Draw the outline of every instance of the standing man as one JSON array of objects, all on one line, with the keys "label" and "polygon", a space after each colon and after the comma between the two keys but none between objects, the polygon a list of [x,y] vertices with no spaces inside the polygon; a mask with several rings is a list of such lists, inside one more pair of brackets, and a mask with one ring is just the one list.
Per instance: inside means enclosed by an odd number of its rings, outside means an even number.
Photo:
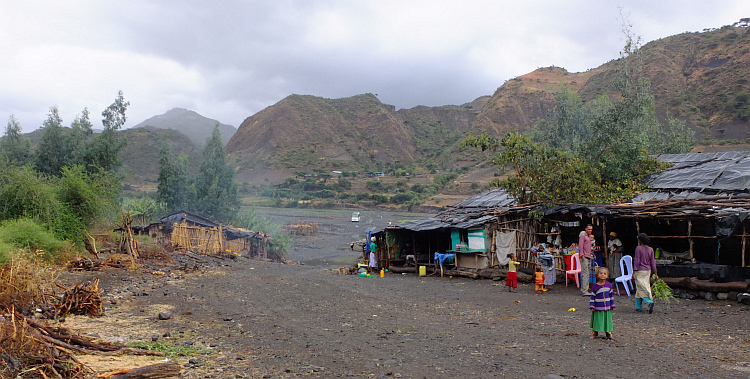
[{"label": "standing man", "polygon": [[617,237],[617,233],[611,232],[608,237],[608,249],[609,255],[608,264],[611,275],[611,278],[616,278],[622,275],[620,268],[620,259],[622,258],[623,246],[621,241]]},{"label": "standing man", "polygon": [[580,289],[583,296],[591,296],[589,289],[589,279],[591,267],[591,254],[593,231],[593,224],[587,224],[584,231],[580,232],[579,236],[578,249],[579,256],[581,267],[581,273]]}]

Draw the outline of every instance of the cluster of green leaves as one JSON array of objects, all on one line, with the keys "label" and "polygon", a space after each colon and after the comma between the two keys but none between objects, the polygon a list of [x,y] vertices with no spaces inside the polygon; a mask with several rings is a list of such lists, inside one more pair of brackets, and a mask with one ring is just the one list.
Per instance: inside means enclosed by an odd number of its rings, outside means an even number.
[{"label": "cluster of green leaves", "polygon": [[667,306],[668,310],[673,301],[675,302],[679,302],[678,298],[674,296],[674,294],[672,290],[665,282],[654,275],[652,275],[652,279],[655,281],[651,284],[651,288],[654,300],[658,300],[664,302]]},{"label": "cluster of green leaves", "polygon": [[160,154],[157,194],[158,202],[163,203],[167,213],[183,209],[197,212],[215,220],[224,221],[232,220],[240,209],[239,187],[234,178],[234,168],[227,160],[226,155],[217,122],[212,134],[207,141],[202,153],[202,159],[196,177],[190,177],[187,168],[189,163],[186,156],[181,154],[175,163],[170,158],[170,146],[167,139],[163,138]]},{"label": "cluster of green leaves", "polygon": [[522,202],[536,202],[548,204],[564,202],[594,203],[615,201],[629,198],[643,188],[642,180],[648,175],[664,167],[652,155],[664,153],[680,153],[689,151],[693,145],[693,134],[683,123],[673,119],[665,126],[657,119],[648,79],[638,77],[642,63],[638,48],[639,40],[632,37],[626,27],[626,44],[618,63],[618,76],[616,81],[619,97],[615,101],[604,95],[585,105],[578,95],[565,87],[556,94],[556,105],[548,118],[538,121],[530,133],[526,135],[511,131],[501,139],[485,134],[477,136],[471,135],[462,142],[461,147],[474,147],[495,152],[493,163],[502,168],[511,167],[515,173],[493,184],[506,189]]}]

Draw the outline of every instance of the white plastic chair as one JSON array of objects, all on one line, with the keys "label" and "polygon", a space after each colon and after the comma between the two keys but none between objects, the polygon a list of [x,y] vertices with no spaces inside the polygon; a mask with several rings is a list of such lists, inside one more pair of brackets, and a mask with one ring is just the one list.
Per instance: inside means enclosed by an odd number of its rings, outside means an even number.
[{"label": "white plastic chair", "polygon": [[[632,281],[633,271],[633,267],[632,256],[624,255],[620,260],[619,264],[620,264],[621,271],[623,274],[615,279],[615,284],[619,297],[619,290],[618,283],[622,283],[625,289],[628,297],[630,294],[630,289],[635,289]],[[630,288],[628,287],[630,284]]]}]

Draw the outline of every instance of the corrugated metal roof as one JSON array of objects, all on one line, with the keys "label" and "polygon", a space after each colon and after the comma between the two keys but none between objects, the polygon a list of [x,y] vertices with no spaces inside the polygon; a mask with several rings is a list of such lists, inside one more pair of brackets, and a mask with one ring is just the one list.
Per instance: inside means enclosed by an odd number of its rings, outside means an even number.
[{"label": "corrugated metal roof", "polygon": [[413,231],[424,231],[451,228],[466,229],[482,225],[496,221],[498,217],[493,214],[489,214],[485,211],[494,210],[498,212],[503,212],[504,208],[508,208],[516,205],[517,201],[509,194],[505,190],[499,189],[494,189],[462,201],[451,206],[451,209],[432,217],[419,220],[409,221],[399,225],[401,228]]},{"label": "corrugated metal roof", "polygon": [[452,208],[483,208],[506,207],[514,206],[518,203],[515,198],[504,190],[502,189],[494,189],[462,201],[453,205]]}]

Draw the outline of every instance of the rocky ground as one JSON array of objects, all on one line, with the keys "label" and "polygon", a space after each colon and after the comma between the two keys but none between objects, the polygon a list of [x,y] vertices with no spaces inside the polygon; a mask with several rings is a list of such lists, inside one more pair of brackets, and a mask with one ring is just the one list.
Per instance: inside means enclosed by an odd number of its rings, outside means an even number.
[{"label": "rocky ground", "polygon": [[[557,283],[544,295],[534,295],[532,285],[521,285],[516,293],[507,293],[502,283],[486,280],[394,274],[379,279],[337,274],[340,261],[358,256],[349,250],[348,242],[360,238],[358,231],[396,220],[398,214],[364,214],[363,223],[352,225],[346,213],[306,212],[299,220],[320,223],[320,236],[299,241],[289,256],[307,265],[293,265],[247,259],[208,259],[197,264],[186,256],[174,255],[169,267],[193,267],[185,272],[162,267],[157,262],[143,266],[140,272],[117,270],[69,274],[65,280],[74,281],[99,277],[106,292],[108,317],[98,319],[68,318],[65,325],[113,342],[153,341],[187,350],[171,358],[185,365],[184,378],[392,377],[401,378],[504,377],[628,378],[653,377],[680,378],[725,378],[750,377],[750,306],[731,301],[684,300],[668,308],[660,303],[653,314],[635,313],[632,299],[624,296],[616,298],[614,341],[590,340],[588,301],[574,288]],[[89,357],[89,363],[99,370],[152,363],[155,358]],[[267,214],[277,221],[295,219],[292,213]]]}]

